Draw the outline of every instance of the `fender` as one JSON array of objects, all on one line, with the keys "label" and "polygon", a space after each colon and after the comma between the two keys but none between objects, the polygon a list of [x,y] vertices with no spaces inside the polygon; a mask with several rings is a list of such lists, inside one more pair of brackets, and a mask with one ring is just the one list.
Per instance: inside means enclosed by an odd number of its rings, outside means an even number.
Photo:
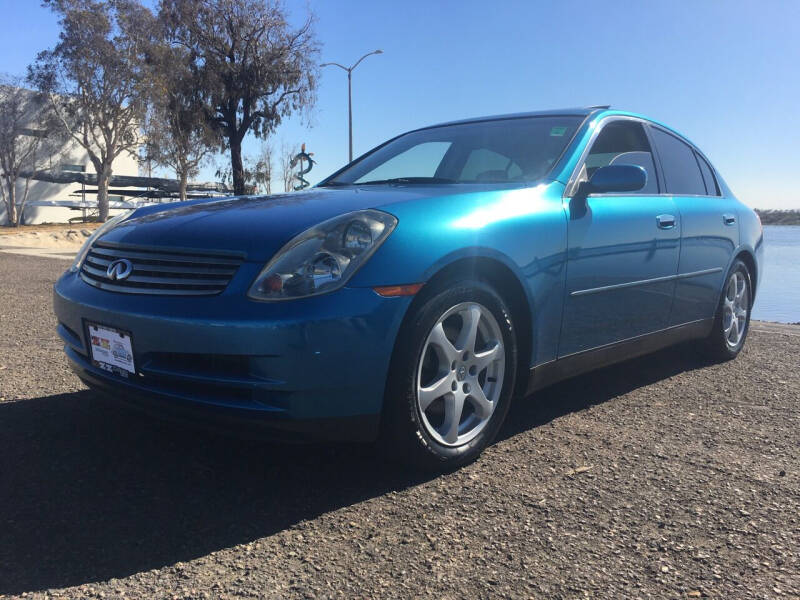
[{"label": "fender", "polygon": [[532,187],[513,186],[501,191],[480,194],[462,193],[432,198],[422,214],[406,203],[399,203],[383,208],[398,218],[397,228],[370,260],[353,278],[349,284],[353,287],[368,287],[426,282],[442,269],[459,260],[479,257],[495,260],[507,267],[521,284],[531,310],[532,340],[531,360],[536,363],[552,360],[556,355],[561,322],[566,269],[566,243],[567,223],[562,201],[563,183],[549,182]]}]

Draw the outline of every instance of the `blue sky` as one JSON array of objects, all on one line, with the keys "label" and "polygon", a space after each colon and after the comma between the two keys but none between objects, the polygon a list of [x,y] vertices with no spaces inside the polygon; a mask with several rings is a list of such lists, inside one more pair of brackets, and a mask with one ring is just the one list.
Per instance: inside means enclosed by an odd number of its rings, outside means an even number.
[{"label": "blue sky", "polygon": [[[403,131],[428,124],[464,117],[560,107],[606,104],[646,114],[679,129],[703,149],[732,188],[745,202],[757,207],[800,208],[798,110],[800,84],[800,0],[603,1],[514,2],[405,0],[401,2],[332,0],[286,1],[294,20],[301,20],[309,8],[317,15],[317,33],[323,45],[321,60],[350,64],[364,53],[380,47],[385,54],[367,58],[353,74],[354,116],[354,151],[356,155]],[[347,100],[346,73],[332,67],[322,71],[317,106],[308,118],[288,120],[273,136],[272,145],[279,150],[282,143],[306,143],[319,162],[308,178],[314,183],[347,161]],[[0,41],[0,71],[22,74],[39,50],[54,45],[58,34],[56,19],[35,0],[0,0],[5,23]],[[252,153],[260,142],[254,139],[245,146]],[[213,178],[213,167],[202,174]]]}]

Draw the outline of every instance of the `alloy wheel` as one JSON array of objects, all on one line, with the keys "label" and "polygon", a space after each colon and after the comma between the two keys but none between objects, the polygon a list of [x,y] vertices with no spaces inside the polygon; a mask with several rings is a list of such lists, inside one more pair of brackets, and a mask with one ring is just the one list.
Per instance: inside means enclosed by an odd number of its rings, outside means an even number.
[{"label": "alloy wheel", "polygon": [[726,285],[725,296],[723,302],[723,329],[725,340],[729,347],[733,348],[737,347],[746,331],[749,302],[749,294],[746,280],[744,274],[738,269],[730,277]]},{"label": "alloy wheel", "polygon": [[417,407],[424,427],[429,435],[439,443],[451,447],[466,444],[477,436],[490,420],[498,404],[502,389],[505,370],[505,354],[501,330],[493,314],[483,305],[472,302],[465,302],[452,307],[438,319],[426,339],[417,368]]}]

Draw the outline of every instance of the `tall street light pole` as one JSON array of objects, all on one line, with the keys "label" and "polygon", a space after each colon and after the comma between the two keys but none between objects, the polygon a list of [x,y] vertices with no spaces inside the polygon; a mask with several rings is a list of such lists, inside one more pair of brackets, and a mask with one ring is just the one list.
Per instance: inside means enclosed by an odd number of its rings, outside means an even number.
[{"label": "tall street light pole", "polygon": [[347,72],[348,80],[348,111],[349,133],[349,162],[352,162],[353,158],[353,145],[352,122],[352,72],[367,56],[382,54],[382,50],[378,49],[363,56],[351,66],[347,67],[335,62],[324,63],[319,66],[323,67],[330,66],[335,66],[340,68]]}]

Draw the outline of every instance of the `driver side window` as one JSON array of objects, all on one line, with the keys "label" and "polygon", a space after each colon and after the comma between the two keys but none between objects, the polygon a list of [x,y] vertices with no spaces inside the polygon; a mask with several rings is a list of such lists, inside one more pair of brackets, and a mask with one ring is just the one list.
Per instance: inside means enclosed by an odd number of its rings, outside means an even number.
[{"label": "driver side window", "polygon": [[602,129],[595,140],[582,168],[578,182],[588,181],[596,170],[601,167],[611,165],[633,165],[643,167],[647,174],[647,184],[635,194],[640,195],[651,195],[660,193],[655,168],[655,163],[650,145],[647,136],[641,123],[630,121],[620,120],[609,123]]}]

